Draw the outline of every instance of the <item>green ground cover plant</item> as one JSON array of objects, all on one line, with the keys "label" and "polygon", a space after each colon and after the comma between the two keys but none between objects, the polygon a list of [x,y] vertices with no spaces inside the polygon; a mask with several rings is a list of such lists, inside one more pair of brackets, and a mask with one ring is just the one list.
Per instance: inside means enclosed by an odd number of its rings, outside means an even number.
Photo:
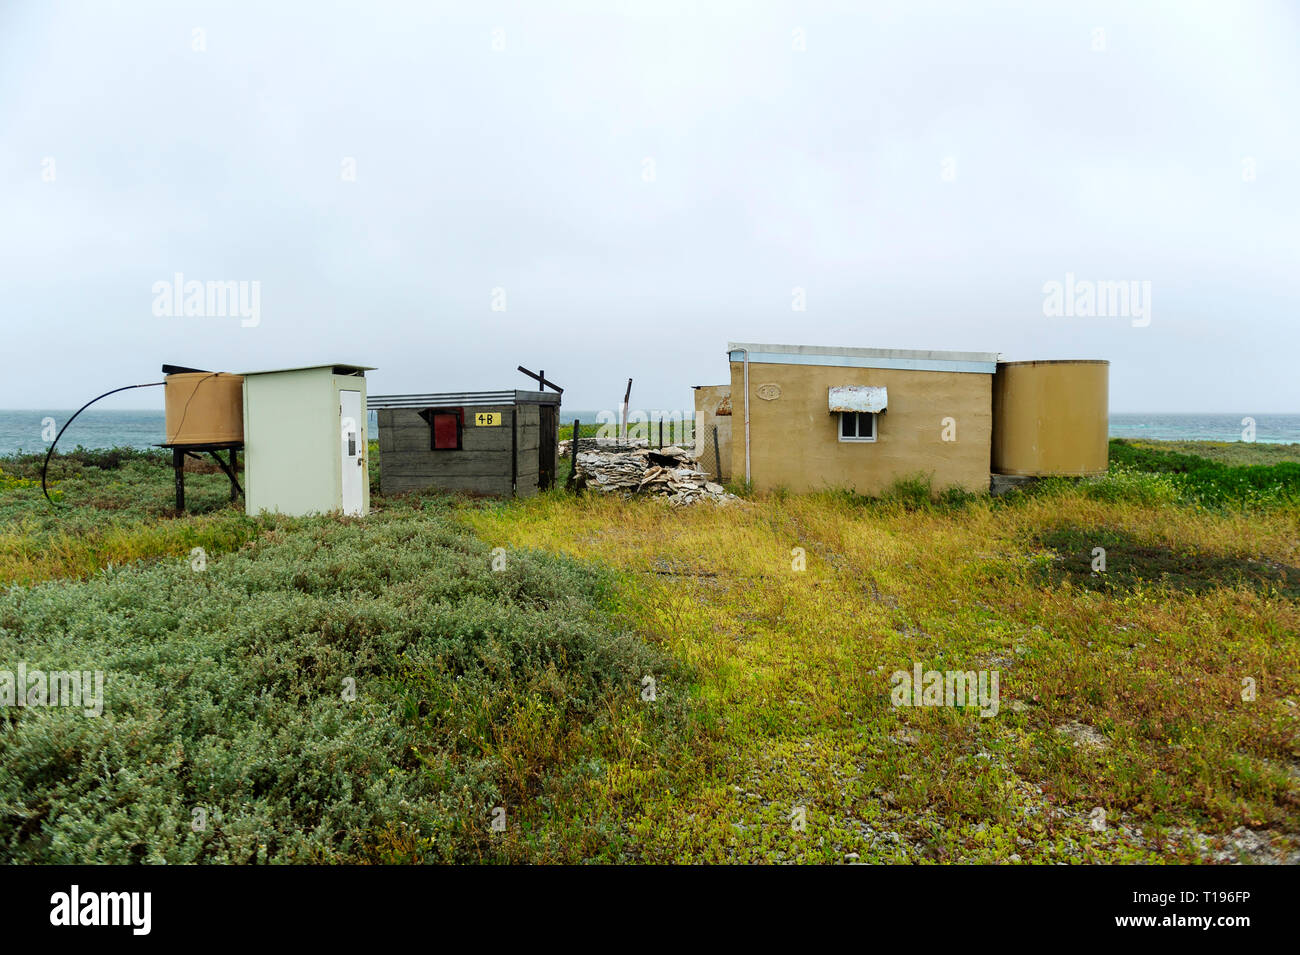
[{"label": "green ground cover plant", "polygon": [[[1207,506],[1257,506],[1300,502],[1300,463],[1288,450],[1290,445],[1249,445],[1237,448],[1226,446],[1221,454],[1194,454],[1166,449],[1152,443],[1133,443],[1120,439],[1110,441],[1110,459],[1114,473],[1166,476],[1179,495],[1190,502]],[[1229,461],[1262,461],[1270,463],[1226,463]]]},{"label": "green ground cover plant", "polygon": [[[520,551],[506,553],[504,569],[493,571],[490,550],[453,520],[451,510],[432,501],[411,509],[394,508],[361,522],[319,518],[275,530],[195,571],[184,555],[74,580],[11,588],[0,597],[0,667],[104,671],[106,679],[102,717],[57,708],[0,709],[0,855],[8,862],[211,862],[486,861],[572,859],[605,851],[616,854],[624,834],[586,823],[579,798],[612,760],[653,761],[689,738],[684,698],[649,710],[639,700],[643,677],[652,673],[664,688],[682,685],[681,668],[631,634],[611,631],[600,610],[608,583],[570,560]],[[505,831],[491,829],[494,808],[504,809]],[[192,830],[196,809],[208,820],[203,831]]]},{"label": "green ground cover plant", "polygon": [[[173,514],[169,460],[153,453],[70,457],[55,470],[65,507],[52,512],[32,483],[32,460],[0,460],[0,668],[103,669],[107,679],[103,717],[53,709],[0,708],[0,857],[6,861],[327,862],[529,861],[956,862],[1300,861],[1300,516],[1286,459],[1263,465],[1235,449],[1232,461],[1116,442],[1111,473],[1097,479],[1048,481],[999,499],[935,489],[925,474],[906,477],[878,499],[834,491],[808,495],[754,493],[725,507],[667,508],[661,501],[549,492],[527,501],[474,501],[429,494],[378,496],[378,455],[371,445],[372,513],[367,519],[248,517],[227,502],[223,474],[191,474],[196,513]],[[893,706],[890,677],[913,666],[1000,673],[999,713]],[[194,571],[189,552],[206,547],[206,570]],[[1095,548],[1106,549],[1106,571],[1093,570]]]}]

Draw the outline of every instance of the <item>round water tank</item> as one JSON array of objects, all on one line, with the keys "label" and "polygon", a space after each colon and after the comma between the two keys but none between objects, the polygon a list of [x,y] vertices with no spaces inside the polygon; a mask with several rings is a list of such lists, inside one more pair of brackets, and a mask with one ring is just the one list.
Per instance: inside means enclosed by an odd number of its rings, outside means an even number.
[{"label": "round water tank", "polygon": [[224,373],[186,372],[167,375],[165,379],[165,419],[166,443],[174,445],[217,444],[243,441],[243,376]]},{"label": "round water tank", "polygon": [[1002,474],[1040,476],[1082,476],[1106,473],[1108,462],[1108,360],[1063,360],[1049,361],[999,362],[993,380],[993,418],[992,471]]}]

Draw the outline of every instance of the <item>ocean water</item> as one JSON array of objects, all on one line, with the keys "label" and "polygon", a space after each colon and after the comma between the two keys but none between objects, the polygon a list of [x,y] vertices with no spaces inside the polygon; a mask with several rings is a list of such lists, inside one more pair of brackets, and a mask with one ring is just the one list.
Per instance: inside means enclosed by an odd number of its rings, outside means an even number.
[{"label": "ocean water", "polygon": [[1249,422],[1253,422],[1255,431],[1254,440],[1261,443],[1300,443],[1300,414],[1136,414],[1111,414],[1109,421],[1110,437],[1168,440],[1207,440],[1232,442],[1244,440],[1244,432]]},{"label": "ocean water", "polygon": [[[1237,441],[1243,438],[1243,419],[1251,417],[1255,424],[1255,440],[1262,443],[1300,443],[1300,414],[1111,414],[1109,428],[1111,437],[1144,438],[1167,440],[1198,440]],[[58,442],[60,450],[70,450],[78,445],[90,448],[122,446],[146,448],[164,441],[164,414],[162,410],[99,410],[92,408],[82,413]],[[44,452],[48,447],[47,435],[51,436],[64,424],[75,409],[57,410],[0,410],[0,454]],[[576,418],[584,423],[596,423],[597,411],[560,409],[561,424],[570,423]],[[377,420],[373,411],[370,416],[370,434],[377,434]]]},{"label": "ocean water", "polygon": [[[71,450],[78,445],[88,448],[125,447],[147,448],[164,441],[164,414],[162,410],[98,410],[93,408],[81,413],[59,440],[59,451]],[[52,438],[77,409],[56,410],[0,410],[0,454],[46,452]]]}]

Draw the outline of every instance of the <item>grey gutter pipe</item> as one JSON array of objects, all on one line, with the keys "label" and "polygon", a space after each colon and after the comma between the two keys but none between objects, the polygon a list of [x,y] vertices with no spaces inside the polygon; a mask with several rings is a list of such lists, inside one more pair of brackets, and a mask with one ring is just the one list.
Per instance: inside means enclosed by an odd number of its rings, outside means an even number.
[{"label": "grey gutter pipe", "polygon": [[745,477],[747,483],[751,480],[750,429],[749,377],[749,352],[747,348],[740,348],[744,355],[743,362],[744,417],[745,453]]}]

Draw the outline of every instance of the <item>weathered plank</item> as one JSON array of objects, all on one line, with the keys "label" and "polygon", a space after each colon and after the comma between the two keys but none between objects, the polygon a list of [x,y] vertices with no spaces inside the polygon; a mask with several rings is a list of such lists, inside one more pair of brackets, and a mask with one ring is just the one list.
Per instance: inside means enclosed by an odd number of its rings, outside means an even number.
[{"label": "weathered plank", "polygon": [[[465,408],[465,422],[462,432],[462,450],[470,451],[500,449],[509,449],[511,445],[511,407],[481,409]],[[417,409],[383,409],[380,413],[388,417],[380,419],[380,451],[410,451],[431,450],[431,437],[430,426],[420,415]],[[502,424],[497,426],[478,426],[472,424],[472,413],[480,410],[495,411],[503,416]]]},{"label": "weathered plank", "polygon": [[381,453],[380,465],[381,475],[387,471],[396,475],[410,476],[465,475],[481,475],[510,474],[510,450],[485,451],[400,451]]},{"label": "weathered plank", "polygon": [[381,490],[385,495],[430,489],[450,491],[462,491],[495,496],[509,496],[511,490],[509,474],[484,477],[444,476],[432,481],[404,478],[384,478],[381,474]]},{"label": "weathered plank", "polygon": [[[544,442],[555,440],[555,435],[543,435],[540,409],[535,405],[523,405],[518,408],[518,425],[513,424],[514,406],[466,407],[461,451],[433,451],[430,447],[430,426],[419,414],[420,409],[379,409],[381,489],[384,493],[398,493],[430,487],[486,494],[510,494],[512,468],[511,451],[516,454],[514,471],[520,497],[536,494],[541,474],[540,465]],[[472,416],[481,411],[493,411],[500,415],[502,423],[497,426],[476,426]]]}]

